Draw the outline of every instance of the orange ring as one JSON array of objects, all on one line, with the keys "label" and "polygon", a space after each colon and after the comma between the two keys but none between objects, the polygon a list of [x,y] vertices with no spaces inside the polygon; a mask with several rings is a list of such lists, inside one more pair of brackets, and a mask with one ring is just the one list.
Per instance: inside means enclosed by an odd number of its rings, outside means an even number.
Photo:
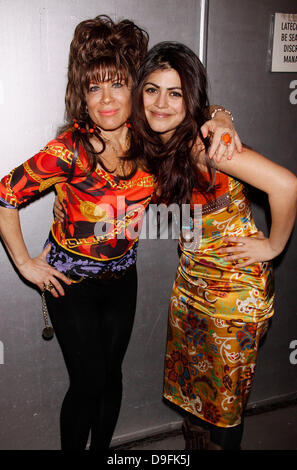
[{"label": "orange ring", "polygon": [[222,142],[227,146],[231,144],[232,140],[232,138],[230,134],[226,132],[226,133],[223,134],[221,138]]}]

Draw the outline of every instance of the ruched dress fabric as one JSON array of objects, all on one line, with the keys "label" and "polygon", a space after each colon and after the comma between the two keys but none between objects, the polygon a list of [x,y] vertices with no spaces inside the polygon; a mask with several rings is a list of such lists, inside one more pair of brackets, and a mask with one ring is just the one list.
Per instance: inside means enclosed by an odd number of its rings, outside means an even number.
[{"label": "ruched dress fabric", "polygon": [[[217,255],[217,250],[227,244],[223,242],[223,236],[255,236],[258,232],[252,216],[251,207],[246,188],[242,183],[218,171],[216,177],[214,199],[208,201],[200,194],[193,193],[193,203],[202,205],[202,225],[200,220],[201,237],[196,247],[190,251],[185,243],[180,242],[181,254],[170,302],[167,346],[166,350],[165,369],[164,397],[184,410],[216,426],[227,427],[239,425],[252,384],[260,339],[267,330],[268,320],[274,314],[274,290],[272,266],[270,262],[256,263],[244,268],[237,268],[236,264],[225,259],[225,255]],[[199,225],[199,221],[195,220],[193,226]]]}]

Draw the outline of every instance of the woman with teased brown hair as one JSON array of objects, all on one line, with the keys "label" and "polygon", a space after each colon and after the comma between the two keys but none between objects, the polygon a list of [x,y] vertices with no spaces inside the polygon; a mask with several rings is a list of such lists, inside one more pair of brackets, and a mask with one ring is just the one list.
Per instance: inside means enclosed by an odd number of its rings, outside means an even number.
[{"label": "woman with teased brown hair", "polygon": [[[43,292],[52,323],[65,360],[70,380],[70,385],[63,402],[60,420],[62,450],[84,450],[91,432],[90,450],[105,449],[109,447],[120,409],[122,393],[122,362],[130,338],[135,311],[137,288],[136,257],[138,238],[132,236],[135,224],[141,225],[143,213],[151,198],[154,188],[154,178],[138,165],[137,159],[130,159],[128,153],[133,133],[128,122],[131,111],[131,91],[136,78],[136,71],[147,52],[148,34],[128,19],[115,23],[106,16],[100,16],[92,20],[84,21],[77,26],[70,49],[66,101],[66,124],[58,137],[49,142],[41,151],[4,177],[0,183],[0,229],[2,238],[19,273]],[[54,220],[45,248],[40,256],[31,259],[23,239],[19,219],[18,208],[46,189],[55,186],[65,214],[64,223]],[[222,118],[217,120],[220,135],[224,129]],[[230,131],[236,134],[232,125]]]}]

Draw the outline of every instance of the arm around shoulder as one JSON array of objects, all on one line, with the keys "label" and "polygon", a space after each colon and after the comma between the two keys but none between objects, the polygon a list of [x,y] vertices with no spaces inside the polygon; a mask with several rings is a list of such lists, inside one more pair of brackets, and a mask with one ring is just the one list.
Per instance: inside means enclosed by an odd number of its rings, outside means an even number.
[{"label": "arm around shoulder", "polygon": [[242,153],[236,152],[231,161],[224,160],[216,164],[217,169],[257,188],[267,193],[268,195],[272,221],[268,241],[269,248],[266,253],[270,252],[270,256],[265,259],[258,259],[255,261],[260,261],[272,259],[282,252],[288,240],[294,225],[296,215],[297,201],[297,178],[291,171],[271,161],[267,158],[252,150],[245,148]]},{"label": "arm around shoulder", "polygon": [[270,160],[269,159],[253,150],[244,147],[241,153],[235,151],[232,161],[225,160],[220,162],[216,162],[216,168],[221,171],[233,177],[251,185],[265,192],[269,195],[284,191],[289,193],[296,198],[297,184],[297,178],[290,170]]}]

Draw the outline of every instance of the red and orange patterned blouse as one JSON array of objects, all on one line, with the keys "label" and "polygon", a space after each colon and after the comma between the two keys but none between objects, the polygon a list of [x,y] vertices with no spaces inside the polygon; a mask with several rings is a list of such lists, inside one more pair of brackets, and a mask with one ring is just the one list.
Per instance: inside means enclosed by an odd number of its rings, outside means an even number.
[{"label": "red and orange patterned blouse", "polygon": [[71,165],[74,157],[71,149],[72,131],[68,132],[49,142],[41,151],[5,176],[0,183],[0,205],[16,209],[49,188],[55,187],[65,213],[64,223],[54,221],[51,227],[49,241],[52,246],[48,260],[55,268],[70,275],[75,274],[82,276],[93,275],[103,271],[124,270],[136,261],[136,248],[145,209],[149,203],[154,189],[154,178],[148,173],[139,169],[131,179],[121,179],[99,168],[90,174],[85,174],[88,167],[86,152],[80,145],[73,175]]}]

